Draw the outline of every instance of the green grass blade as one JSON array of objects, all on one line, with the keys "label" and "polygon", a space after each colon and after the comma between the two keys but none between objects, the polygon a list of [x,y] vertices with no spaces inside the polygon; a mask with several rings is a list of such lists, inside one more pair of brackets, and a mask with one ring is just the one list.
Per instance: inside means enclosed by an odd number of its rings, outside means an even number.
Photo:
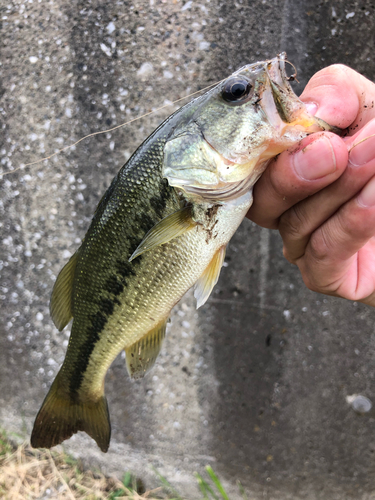
[{"label": "green grass blade", "polygon": [[243,498],[243,500],[248,500],[248,498],[243,486],[242,485],[240,481],[239,482],[238,480],[237,485],[241,494]]},{"label": "green grass blade", "polygon": [[133,480],[132,474],[128,471],[124,474],[122,481],[123,485],[127,488],[130,489],[134,483]]},{"label": "green grass blade", "polygon": [[[196,473],[195,472],[195,476],[197,480],[199,486],[204,496],[204,500],[211,500],[209,499],[211,498],[215,500],[220,500],[210,486],[203,478],[200,474]],[[212,496],[210,497],[208,496],[208,494]]]},{"label": "green grass blade", "polygon": [[166,478],[159,473],[156,468],[152,466],[152,469],[159,479],[162,484],[166,489],[170,491],[176,495],[176,498],[171,500],[184,500],[180,495],[178,491],[168,482]]},{"label": "green grass blade", "polygon": [[108,496],[108,500],[115,500],[119,497],[123,497],[125,492],[123,489],[119,489],[115,491],[109,494],[111,495]]},{"label": "green grass blade", "polygon": [[220,481],[216,475],[213,470],[210,466],[206,466],[206,468],[205,468],[208,474],[218,490],[224,500],[229,500],[229,498],[220,482]]},{"label": "green grass blade", "polygon": [[202,477],[197,473],[193,474],[195,475],[198,485],[203,495],[203,500],[210,500],[208,494],[207,484]]}]

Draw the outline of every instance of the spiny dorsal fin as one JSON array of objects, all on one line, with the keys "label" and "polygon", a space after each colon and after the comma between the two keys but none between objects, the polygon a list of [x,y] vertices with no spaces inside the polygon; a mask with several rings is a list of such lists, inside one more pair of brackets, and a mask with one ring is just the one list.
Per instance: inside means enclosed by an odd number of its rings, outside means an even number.
[{"label": "spiny dorsal fin", "polygon": [[107,402],[103,392],[96,401],[87,401],[83,402],[66,395],[65,391],[61,391],[60,386],[60,379],[58,374],[49,391],[35,420],[31,438],[31,445],[35,448],[49,448],[59,444],[70,437],[75,433],[79,431],[84,431],[95,440],[98,445],[103,452],[107,451],[109,446],[111,431]]},{"label": "spiny dorsal fin", "polygon": [[142,378],[153,366],[161,349],[162,343],[165,337],[167,319],[149,332],[141,339],[125,349],[127,370],[131,378],[136,379]]},{"label": "spiny dorsal fin", "polygon": [[74,280],[74,276],[78,255],[77,251],[70,259],[60,272],[55,283],[52,293],[50,304],[50,313],[56,327],[61,331],[68,323],[72,317],[72,289]]},{"label": "spiny dorsal fin", "polygon": [[129,259],[129,262],[144,252],[158,246],[166,243],[177,237],[180,236],[197,225],[192,218],[192,209],[190,205],[166,217],[156,224],[146,235],[135,251]]},{"label": "spiny dorsal fin", "polygon": [[215,254],[210,263],[205,270],[198,280],[195,285],[194,295],[197,301],[197,309],[205,303],[209,297],[214,286],[217,283],[224,260],[226,247],[222,246]]}]

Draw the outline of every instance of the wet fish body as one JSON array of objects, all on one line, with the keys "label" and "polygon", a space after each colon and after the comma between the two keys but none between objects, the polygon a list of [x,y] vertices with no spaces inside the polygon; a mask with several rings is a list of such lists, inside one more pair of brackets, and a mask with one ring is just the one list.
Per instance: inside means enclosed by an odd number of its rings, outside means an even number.
[{"label": "wet fish body", "polygon": [[252,187],[272,157],[298,142],[309,133],[330,127],[309,115],[288,84],[284,66],[285,54],[274,59],[246,66],[202,96],[189,103],[171,116],[143,143],[119,172],[100,202],[82,244],[59,274],[52,293],[51,314],[56,326],[61,331],[73,317],[72,329],[65,360],[36,418],[31,438],[33,447],[50,447],[60,443],[79,430],[86,431],[104,452],[108,449],[110,437],[110,422],[104,391],[104,379],[109,366],[121,350],[125,350],[127,367],[131,378],[140,378],[152,367],[161,347],[170,310],[194,284],[198,308],[205,303],[217,281],[224,258],[226,246],[252,204]]}]

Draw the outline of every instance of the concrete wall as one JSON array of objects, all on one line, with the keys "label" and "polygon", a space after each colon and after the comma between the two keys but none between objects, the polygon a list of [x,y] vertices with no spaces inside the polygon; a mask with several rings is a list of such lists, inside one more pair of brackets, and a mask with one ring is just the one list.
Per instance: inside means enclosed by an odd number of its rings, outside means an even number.
[{"label": "concrete wall", "polygon": [[[162,354],[153,372],[144,381],[129,382],[121,355],[109,370],[106,382],[113,432],[110,450],[105,456],[84,433],[65,443],[66,449],[111,473],[131,470],[150,485],[154,482],[148,465],[153,464],[187,497],[197,498],[192,472],[210,463],[236,499],[236,480],[240,480],[253,499],[371,499],[375,488],[375,426],[372,412],[360,417],[347,402],[347,397],[358,393],[374,401],[374,311],[366,306],[319,295],[305,289],[297,270],[283,259],[279,235],[245,221],[232,240],[218,286],[207,304],[197,313],[191,293],[175,308]],[[50,154],[89,133],[117,125],[220,80],[241,65],[273,56],[284,49],[299,70],[300,90],[315,71],[334,62],[348,64],[373,80],[374,76],[374,6],[368,1],[329,1],[266,0],[226,2],[212,1],[147,0],[134,2],[99,0],[6,1],[0,5],[0,143],[1,167],[5,172]],[[0,264],[0,425],[29,437],[35,415],[63,359],[70,331],[57,332],[49,316],[48,305],[54,279],[85,233],[98,200],[121,165],[157,125],[176,108],[172,106],[120,129],[82,142],[76,147],[34,167],[26,167],[1,179]]]}]

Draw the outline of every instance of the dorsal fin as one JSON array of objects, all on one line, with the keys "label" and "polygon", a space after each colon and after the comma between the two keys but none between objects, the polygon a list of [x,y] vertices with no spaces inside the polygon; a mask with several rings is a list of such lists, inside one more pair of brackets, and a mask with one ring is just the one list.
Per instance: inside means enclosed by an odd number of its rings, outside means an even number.
[{"label": "dorsal fin", "polygon": [[164,244],[181,235],[196,226],[196,224],[192,218],[192,206],[187,206],[171,214],[163,219],[150,229],[142,241],[129,259],[130,262],[142,253],[155,247]]},{"label": "dorsal fin", "polygon": [[209,297],[213,288],[217,282],[219,277],[222,265],[224,261],[225,256],[226,246],[221,246],[217,251],[209,264],[198,280],[195,285],[194,295],[197,301],[197,309],[205,303]]},{"label": "dorsal fin", "polygon": [[50,304],[50,313],[55,326],[61,331],[69,322],[73,315],[72,310],[72,289],[74,280],[74,276],[78,255],[77,251],[59,273],[52,292]]},{"label": "dorsal fin", "polygon": [[162,343],[165,337],[167,319],[163,321],[141,339],[125,349],[127,370],[131,378],[136,379],[142,378],[153,366],[161,349]]}]

